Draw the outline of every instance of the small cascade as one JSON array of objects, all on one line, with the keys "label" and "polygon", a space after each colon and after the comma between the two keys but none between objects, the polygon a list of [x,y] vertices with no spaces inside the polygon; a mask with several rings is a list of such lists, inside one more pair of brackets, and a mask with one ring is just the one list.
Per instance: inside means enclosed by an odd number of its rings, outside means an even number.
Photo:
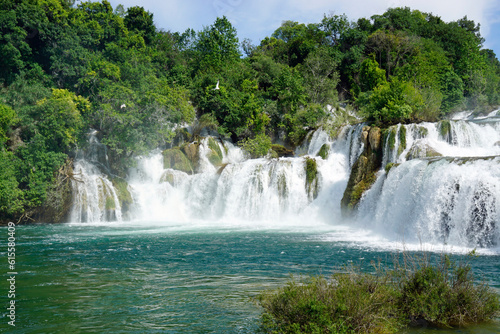
[{"label": "small cascade", "polygon": [[401,163],[416,158],[434,157],[438,156],[471,157],[494,155],[500,155],[500,146],[497,144],[500,140],[500,122],[482,122],[457,120],[459,121],[444,121],[436,123],[426,123],[403,125],[399,124],[388,128],[385,138],[383,158],[383,167],[390,163]]},{"label": "small cascade", "polygon": [[96,131],[91,131],[89,135],[89,147],[83,152],[78,152],[77,159],[74,164],[74,173],[76,177],[72,180],[73,198],[73,204],[70,216],[71,222],[91,222],[114,221],[122,221],[122,215],[120,202],[112,182],[105,173],[109,173],[109,166],[108,157],[106,151],[106,146],[100,143],[96,136]]},{"label": "small cascade", "polygon": [[494,247],[500,244],[500,144],[500,124],[499,120],[484,119],[480,120],[463,120],[393,126],[387,130],[384,146],[383,167],[390,162],[400,164],[387,173],[380,170],[377,182],[363,195],[357,215],[359,222],[368,227],[382,231],[386,236],[414,242],[425,242],[472,247]]},{"label": "small cascade", "polygon": [[72,222],[91,222],[114,221],[121,221],[122,219],[120,203],[118,197],[111,181],[93,164],[83,159],[75,161],[74,170],[77,180],[72,180],[73,192],[73,204],[70,216]]},{"label": "small cascade", "polygon": [[366,194],[360,206],[358,216],[359,220],[372,229],[383,231],[384,235],[392,234],[392,237],[411,242],[424,242],[474,247],[496,247],[500,242],[499,226],[500,222],[500,157],[492,158],[462,158],[427,160],[411,160],[391,170],[387,176],[383,175]]}]

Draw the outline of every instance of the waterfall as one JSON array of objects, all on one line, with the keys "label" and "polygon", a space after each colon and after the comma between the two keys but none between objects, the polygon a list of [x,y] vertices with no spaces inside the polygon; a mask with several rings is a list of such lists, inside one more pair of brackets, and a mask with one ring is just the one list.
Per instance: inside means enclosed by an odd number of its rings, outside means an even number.
[{"label": "waterfall", "polygon": [[[243,150],[229,142],[206,136],[191,145],[196,154],[196,166],[186,172],[164,167],[164,154],[159,150],[137,159],[137,166],[129,171],[127,181],[132,203],[125,219],[122,213],[117,186],[109,171],[105,146],[100,144],[94,132],[89,135],[89,147],[84,154],[79,155],[74,167],[76,178],[73,182],[74,202],[70,220],[76,222],[118,221],[129,218],[139,221],[175,222],[185,224],[200,221],[227,223],[239,222],[276,224],[281,223],[341,224],[340,204],[352,167],[365,148],[361,140],[363,124],[341,128],[335,139],[321,128],[309,134],[306,141],[295,153],[297,157],[273,159],[267,158],[249,159]],[[361,198],[353,226],[380,232],[389,240],[424,241],[439,244],[476,247],[494,247],[500,244],[500,123],[497,118],[486,118],[478,120],[458,120],[393,126],[386,130],[383,146],[383,167],[391,162],[396,164],[390,171],[380,170],[376,182]],[[308,177],[306,170],[307,159],[315,159],[317,173]]]},{"label": "waterfall", "polygon": [[[316,160],[318,175],[312,187],[307,187],[305,163],[305,157],[270,159],[246,159],[242,150],[227,142],[218,144],[223,154],[222,164],[216,168],[209,160],[210,150],[207,137],[200,142],[199,149],[200,162],[199,173],[192,175],[170,169],[163,169],[163,162],[161,152],[156,152],[148,157],[141,157],[138,162],[138,167],[131,171],[129,182],[136,207],[134,216],[150,220],[161,220],[188,221],[194,219],[212,220],[281,221],[288,219],[295,219],[306,212],[321,215],[321,210],[335,206],[330,203],[332,196],[336,198],[335,203],[339,203],[346,185],[352,163],[357,157],[350,154],[353,149],[358,155],[362,152],[359,136],[362,126],[343,128],[338,140],[333,140],[322,130],[316,131],[312,136],[307,152]],[[315,156],[324,144],[329,145],[327,160]],[[333,209],[340,217],[340,207]]]},{"label": "waterfall", "polygon": [[467,121],[460,120],[456,121],[444,121],[436,123],[426,123],[403,125],[399,124],[388,128],[384,144],[383,167],[389,163],[401,163],[416,157],[424,157],[428,156],[428,150],[431,149],[435,155],[465,157],[496,155],[500,155],[500,146],[497,144],[500,140],[500,122],[494,121]]},{"label": "waterfall", "polygon": [[106,146],[100,143],[96,136],[96,131],[92,130],[89,134],[89,147],[84,151],[79,151],[74,166],[74,173],[76,177],[72,180],[73,198],[73,203],[70,218],[71,222],[96,222],[122,220],[121,206],[115,188],[113,184],[105,173],[109,173],[109,164],[106,150]]},{"label": "waterfall", "polygon": [[425,242],[476,247],[490,247],[498,245],[500,238],[498,227],[500,220],[500,157],[493,157],[486,159],[481,158],[475,159],[465,158],[426,160],[411,160],[390,171],[388,175],[380,176],[376,183],[365,195],[359,210],[358,219],[366,226],[383,232],[386,236],[411,242]]},{"label": "waterfall", "polygon": [[500,124],[498,120],[485,119],[470,121],[463,120],[393,126],[389,129],[384,146],[383,165],[391,162],[400,164],[388,172],[380,171],[376,183],[363,195],[356,218],[361,225],[379,231],[387,237],[412,242],[427,242],[435,244],[447,244],[470,247],[494,247],[500,245]]}]

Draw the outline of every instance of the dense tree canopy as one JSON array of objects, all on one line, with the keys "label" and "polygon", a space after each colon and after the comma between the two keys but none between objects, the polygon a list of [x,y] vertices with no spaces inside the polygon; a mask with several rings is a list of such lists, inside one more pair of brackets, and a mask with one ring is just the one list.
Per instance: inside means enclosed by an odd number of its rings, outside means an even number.
[{"label": "dense tree canopy", "polygon": [[80,148],[85,147],[88,129],[97,130],[102,143],[106,144],[114,173],[123,174],[135,156],[169,143],[175,135],[175,125],[193,122],[196,117],[211,120],[220,133],[244,144],[266,143],[258,148],[268,147],[271,139],[291,146],[298,145],[310,129],[319,126],[328,115],[326,105],[336,105],[339,99],[351,104],[369,121],[381,124],[425,120],[433,121],[464,108],[485,112],[500,104],[500,64],[493,51],[483,49],[479,25],[467,18],[447,23],[434,15],[407,8],[391,8],[384,13],[352,22],[344,15],[326,14],[321,22],[310,24],[286,21],[270,36],[254,45],[247,39],[240,45],[236,30],[225,16],[198,32],[190,29],[184,32],[163,31],[155,27],[152,13],[139,6],[113,9],[108,1],[75,3],[67,0],[0,0],[0,218],[15,217],[42,203],[56,171]]}]

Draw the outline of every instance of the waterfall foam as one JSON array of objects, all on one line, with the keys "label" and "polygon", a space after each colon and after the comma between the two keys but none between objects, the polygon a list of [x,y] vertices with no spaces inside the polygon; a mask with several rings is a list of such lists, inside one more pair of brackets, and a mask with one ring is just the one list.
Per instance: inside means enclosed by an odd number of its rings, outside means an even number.
[{"label": "waterfall foam", "polygon": [[[211,137],[201,138],[197,144],[197,173],[192,175],[173,169],[164,169],[162,152],[158,151],[137,159],[137,167],[130,170],[127,180],[133,200],[130,217],[138,221],[175,222],[181,224],[191,224],[195,221],[230,225],[243,222],[249,226],[257,225],[316,226],[341,223],[340,204],[352,167],[364,149],[361,139],[363,124],[341,128],[337,139],[332,139],[322,128],[312,133],[300,151],[305,156],[290,158],[268,159],[248,159],[245,153],[238,147]],[[380,232],[387,240],[426,241],[435,243],[475,247],[494,247],[499,244],[500,204],[500,123],[497,119],[488,118],[469,122],[463,120],[403,125],[397,125],[387,130],[384,143],[383,164],[391,162],[398,164],[387,173],[381,169],[374,185],[362,196],[355,222],[351,226]],[[116,191],[107,175],[102,152],[95,151],[75,161],[75,172],[81,175],[81,182],[73,181],[75,200],[71,217],[73,222],[94,222],[123,219]],[[306,157],[316,159],[317,179],[313,190],[307,184]],[[329,148],[326,160],[317,155],[325,146]],[[100,144],[93,134],[90,138],[98,149]]]}]

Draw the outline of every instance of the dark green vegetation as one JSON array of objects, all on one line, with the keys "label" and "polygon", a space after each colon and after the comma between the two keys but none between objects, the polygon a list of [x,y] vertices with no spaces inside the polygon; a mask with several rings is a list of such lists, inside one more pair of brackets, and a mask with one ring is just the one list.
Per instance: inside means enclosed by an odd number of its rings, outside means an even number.
[{"label": "dark green vegetation", "polygon": [[[422,120],[436,120],[455,110],[466,108],[484,112],[500,103],[500,64],[492,50],[483,50],[478,25],[466,18],[448,23],[433,15],[404,8],[390,9],[382,15],[350,22],[345,15],[330,15],[314,25],[288,21],[256,46],[246,39],[241,43],[232,24],[224,16],[197,33],[190,29],[182,33],[158,30],[153,23],[153,15],[141,7],[112,8],[109,2],[78,2],[63,0],[0,0],[0,221],[31,216],[32,210],[47,205],[49,191],[54,188],[58,170],[74,156],[77,148],[85,148],[88,128],[97,130],[100,141],[107,146],[112,174],[123,177],[136,156],[158,147],[165,149],[175,138],[174,125],[194,122],[195,137],[205,126],[238,142],[254,157],[290,155],[289,150],[302,142],[309,130],[316,128],[330,117],[325,108],[327,104],[337,106],[339,99],[358,109],[370,122],[383,125]],[[179,153],[169,161],[183,160],[186,169],[196,171],[189,145],[182,152],[191,163],[191,167]],[[220,153],[215,148],[212,162],[219,165]],[[285,149],[270,147],[274,141],[285,145]]]},{"label": "dark green vegetation", "polygon": [[274,292],[269,292],[260,296],[260,303],[265,311],[262,317],[262,332],[273,333],[396,333],[409,326],[429,326],[442,328],[468,325],[490,320],[499,314],[500,306],[498,295],[483,283],[475,285],[469,262],[452,263],[446,255],[436,264],[431,264],[426,253],[420,258],[411,258],[404,253],[402,263],[396,262],[394,270],[386,270],[380,265],[374,265],[374,273],[362,273],[359,268],[347,267],[347,272],[336,274],[329,279],[322,277],[314,277],[302,282],[293,279],[285,286]]}]

